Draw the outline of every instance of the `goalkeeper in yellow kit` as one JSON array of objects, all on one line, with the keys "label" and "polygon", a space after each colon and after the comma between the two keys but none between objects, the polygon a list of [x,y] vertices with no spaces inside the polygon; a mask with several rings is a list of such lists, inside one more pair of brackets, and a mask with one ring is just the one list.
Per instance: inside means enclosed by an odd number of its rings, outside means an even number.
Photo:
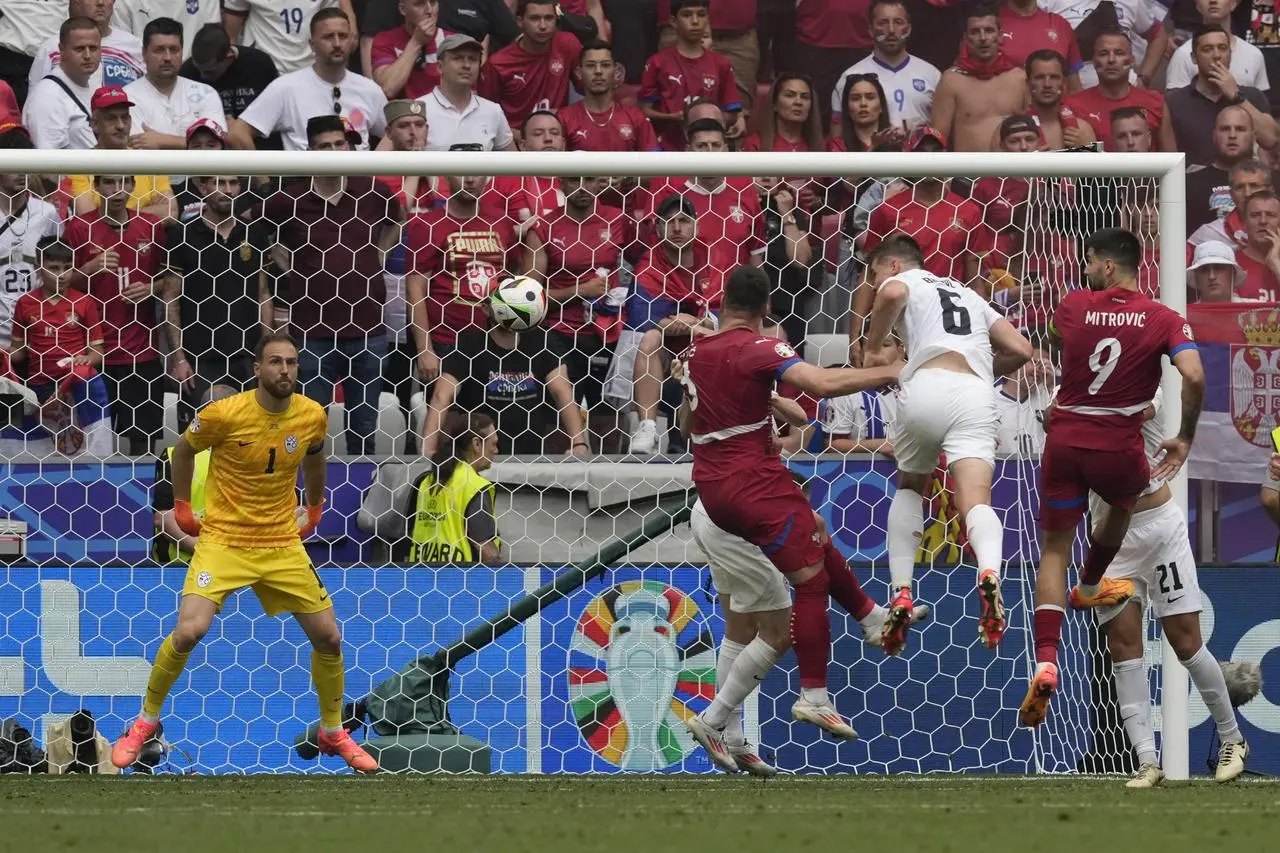
[{"label": "goalkeeper in yellow kit", "polygon": [[[326,460],[322,449],[328,423],[322,406],[296,393],[299,351],[288,335],[270,334],[263,336],[254,355],[257,388],[210,404],[199,413],[172,451],[174,514],[183,532],[199,538],[185,579],[176,628],[161,644],[149,679],[141,715],[114,747],[111,760],[120,769],[133,765],[144,743],[155,733],[164,701],[197,643],[203,638],[227,595],[245,587],[252,587],[269,616],[291,611],[312,644],[311,669],[320,707],[319,749],[323,754],[338,755],[357,771],[375,771],[378,765],[341,726],[344,672],[339,629],[330,599],[301,542],[320,522],[325,484]],[[190,501],[195,455],[206,448],[212,449],[203,521],[194,517]],[[305,521],[296,501],[297,469],[301,468],[306,496]]]}]

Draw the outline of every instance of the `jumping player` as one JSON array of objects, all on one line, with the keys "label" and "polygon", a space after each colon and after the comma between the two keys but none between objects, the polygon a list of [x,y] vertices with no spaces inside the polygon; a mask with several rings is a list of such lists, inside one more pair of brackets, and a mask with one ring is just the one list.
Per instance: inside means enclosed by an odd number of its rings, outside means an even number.
[{"label": "jumping player", "polygon": [[[1204,391],[1204,373],[1190,328],[1178,313],[1139,294],[1136,277],[1142,254],[1139,239],[1128,231],[1110,227],[1096,232],[1085,241],[1087,289],[1070,292],[1056,309],[1049,333],[1061,341],[1062,378],[1056,402],[1049,412],[1041,470],[1041,504],[1042,552],[1037,581],[1034,627],[1037,667],[1019,712],[1022,725],[1036,726],[1045,720],[1050,700],[1058,685],[1057,653],[1065,614],[1067,566],[1075,529],[1085,512],[1090,491],[1110,506],[1101,524],[1090,533],[1087,557],[1070,597],[1072,608],[1117,607],[1134,595],[1133,580],[1103,577],[1125,540],[1135,502],[1153,480],[1162,482],[1175,475],[1187,458],[1199,419]],[[1160,442],[1154,455],[1162,457],[1153,471],[1142,436],[1144,414],[1159,387],[1165,355],[1182,376],[1181,426],[1176,437]]]},{"label": "jumping player", "polygon": [[[215,402],[203,409],[176,443],[172,455],[174,514],[180,528],[198,541],[186,576],[175,629],[161,644],[149,679],[141,715],[114,747],[111,760],[116,767],[129,768],[156,730],[163,702],[228,595],[244,587],[252,587],[268,615],[291,611],[312,644],[311,671],[319,701],[321,726],[317,742],[322,753],[339,756],[357,771],[375,771],[378,763],[343,730],[341,716],[344,677],[340,633],[331,601],[301,542],[318,526],[322,514],[326,460],[322,449],[328,425],[322,406],[297,393],[298,349],[286,334],[267,334],[261,338],[254,357],[258,388]],[[206,448],[212,449],[203,521],[194,516],[190,501],[195,455]],[[296,484],[300,467],[308,505],[303,516],[297,503]]]},{"label": "jumping player", "polygon": [[[744,266],[731,273],[724,289],[719,332],[697,339],[681,357],[685,368],[682,380],[692,420],[693,480],[708,518],[720,529],[757,545],[796,590],[790,632],[801,673],[801,698],[793,708],[793,718],[814,723],[842,739],[857,735],[833,708],[826,690],[825,668],[831,650],[828,603],[831,581],[825,566],[824,537],[808,501],[772,447],[771,399],[776,382],[784,381],[818,397],[837,396],[894,382],[901,363],[870,369],[823,369],[804,363],[785,342],[763,335],[763,321],[769,310],[770,280],[761,269]],[[783,631],[766,631],[746,645],[726,674],[721,692],[730,708],[738,706],[787,649]],[[685,723],[717,765],[733,771],[737,765],[724,743],[724,720],[709,715],[711,709]]]},{"label": "jumping player", "polygon": [[913,238],[900,233],[886,238],[869,254],[868,277],[876,293],[865,350],[871,363],[877,362],[892,331],[901,324],[909,353],[901,376],[894,451],[899,481],[888,512],[887,543],[893,596],[881,646],[891,656],[903,650],[912,608],[911,588],[916,550],[924,529],[923,495],[941,453],[945,451],[956,504],[978,563],[978,589],[981,605],[978,633],[988,648],[995,649],[1006,627],[999,580],[1003,561],[1003,526],[990,504],[998,421],[994,378],[1017,370],[1033,356],[1033,345],[973,290],[950,278],[936,276],[924,270],[922,250]]}]

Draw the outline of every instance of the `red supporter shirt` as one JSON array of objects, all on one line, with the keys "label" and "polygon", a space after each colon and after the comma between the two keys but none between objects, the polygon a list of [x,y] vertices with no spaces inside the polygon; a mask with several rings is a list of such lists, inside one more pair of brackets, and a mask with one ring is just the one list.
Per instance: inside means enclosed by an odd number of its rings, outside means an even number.
[{"label": "red supporter shirt", "polygon": [[508,176],[494,178],[481,200],[482,207],[497,207],[505,199],[507,213],[518,222],[524,222],[532,218],[548,217],[565,206],[559,178],[536,176]]},{"label": "red supporter shirt", "polygon": [[126,227],[118,231],[104,220],[97,209],[82,216],[73,217],[66,225],[63,240],[74,249],[74,265],[81,267],[103,251],[114,250],[119,257],[119,270],[98,272],[90,276],[85,291],[100,307],[104,345],[104,365],[126,365],[158,359],[160,355],[153,345],[152,336],[156,323],[156,300],[151,295],[135,303],[128,302],[122,295],[123,284],[138,282],[152,286],[165,246],[165,230],[160,220],[145,213],[130,212]]},{"label": "red supporter shirt", "polygon": [[564,129],[566,149],[572,151],[612,151],[627,152],[660,150],[659,142],[650,121],[639,108],[618,103],[603,113],[595,113],[588,110],[584,100],[561,108],[557,113]]},{"label": "red supporter shirt", "polygon": [[982,227],[982,211],[974,202],[947,191],[939,203],[927,207],[915,200],[910,189],[899,192],[887,199],[872,212],[864,241],[864,251],[869,252],[891,233],[901,231],[911,236],[920,244],[925,256],[924,266],[931,273],[964,282],[964,258],[980,240],[978,232]]},{"label": "red supporter shirt", "polygon": [[764,252],[764,233],[765,223],[755,185],[752,179],[733,177],[727,179],[714,191],[705,190],[690,177],[657,179],[649,188],[645,218],[649,218],[665,198],[673,194],[681,194],[692,203],[697,213],[697,241],[705,250],[710,277],[701,284],[706,292],[699,294],[714,311],[718,309],[725,280],[738,266],[751,263],[753,255]]},{"label": "red supporter shirt", "polygon": [[1116,287],[1101,291],[1082,289],[1069,292],[1055,311],[1052,327],[1062,339],[1062,377],[1049,427],[1055,439],[1075,448],[1110,450],[1144,446],[1142,437],[1143,413],[1153,398],[1162,378],[1162,358],[1195,347],[1189,325],[1179,313],[1134,291]]},{"label": "red supporter shirt", "polygon": [[[740,110],[741,104],[731,65],[723,55],[706,49],[700,57],[692,58],[680,54],[677,47],[671,47],[650,57],[646,64],[638,94],[638,101],[652,105],[657,111],[672,114],[682,114],[686,104],[697,98],[707,98],[717,103],[727,111]],[[663,151],[682,151],[686,149],[686,142],[680,120],[661,121],[656,129]]]},{"label": "red supporter shirt", "polygon": [[1139,107],[1144,111],[1154,140],[1164,120],[1165,102],[1163,95],[1159,91],[1131,86],[1124,98],[1112,99],[1102,94],[1098,87],[1094,86],[1069,95],[1064,100],[1064,104],[1070,108],[1078,118],[1088,122],[1093,128],[1097,137],[1107,150],[1115,150],[1111,130],[1111,115],[1115,110],[1127,107]]},{"label": "red supporter shirt", "polygon": [[1022,67],[1031,53],[1043,49],[1054,50],[1066,58],[1066,74],[1078,73],[1083,64],[1074,30],[1063,16],[1039,8],[1030,16],[1022,16],[1006,4],[1000,6],[999,15],[1002,31],[1001,50],[1005,56]]},{"label": "red supporter shirt", "polygon": [[460,333],[487,330],[487,325],[480,305],[502,278],[521,268],[523,248],[514,223],[510,218],[482,216],[463,222],[450,217],[444,207],[412,218],[408,224],[407,244],[414,253],[409,270],[427,277],[427,302],[428,330],[433,342],[452,346]]},{"label": "red supporter shirt", "polygon": [[[754,30],[757,25],[756,17],[758,4],[757,0],[721,0],[710,5],[710,23],[713,30],[732,31]],[[657,0],[656,13],[659,26],[669,25],[671,14],[671,0]]]},{"label": "red supporter shirt", "polygon": [[795,32],[798,42],[828,48],[869,48],[874,45],[869,32],[868,18],[872,0],[797,0],[795,8]]},{"label": "red supporter shirt", "polygon": [[34,383],[55,382],[67,375],[71,365],[59,366],[58,362],[84,354],[90,343],[103,341],[99,310],[94,299],[79,291],[69,290],[62,296],[48,297],[40,287],[20,296],[14,308],[13,327],[14,337],[21,335],[27,348],[30,380]]},{"label": "red supporter shirt", "polygon": [[[804,140],[800,139],[793,142],[788,140],[780,134],[775,134],[771,152],[804,153],[810,150]],[[740,150],[744,152],[762,152],[762,143],[758,133],[752,133],[744,138]]]},{"label": "red supporter shirt", "polygon": [[568,103],[571,71],[578,64],[581,48],[579,40],[569,33],[557,31],[554,35],[548,50],[543,53],[530,53],[523,45],[523,37],[491,55],[482,70],[476,94],[500,104],[511,127],[519,127],[536,110],[556,110]]},{"label": "red supporter shirt", "polygon": [[[402,90],[396,97],[415,99],[429,94],[440,83],[440,74],[438,69],[437,50],[439,44],[450,32],[438,28],[433,45],[421,50]],[[394,64],[409,45],[411,34],[402,26],[377,34],[373,39],[371,49],[371,67],[373,71]]]},{"label": "red supporter shirt", "polygon": [[[753,477],[786,470],[779,456],[771,450],[772,424],[771,396],[783,373],[801,360],[787,343],[751,330],[739,328],[698,338],[680,355],[687,372],[682,384],[689,399],[692,418],[693,482],[697,484],[724,479],[742,471]],[[735,433],[718,439],[711,436],[725,433]]]},{"label": "red supporter shirt", "polygon": [[[620,209],[599,205],[594,212],[581,222],[562,214],[548,218],[536,227],[543,240],[548,263],[548,289],[568,288],[597,277],[602,273],[608,290],[619,286],[618,273],[624,250],[634,239],[633,222]],[[584,329],[594,330],[586,299],[571,297],[566,301],[551,304],[546,327],[562,333],[572,335]]]},{"label": "red supporter shirt", "polygon": [[1277,297],[1280,292],[1280,285],[1265,262],[1255,261],[1242,249],[1237,249],[1236,260],[1245,273],[1245,279],[1234,289],[1234,295],[1242,299],[1272,303],[1278,302]]}]

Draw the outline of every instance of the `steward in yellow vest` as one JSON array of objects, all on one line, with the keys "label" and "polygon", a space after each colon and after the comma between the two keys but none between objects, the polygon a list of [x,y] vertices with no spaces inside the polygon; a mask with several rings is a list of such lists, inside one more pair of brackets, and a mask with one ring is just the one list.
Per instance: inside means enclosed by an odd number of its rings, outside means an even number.
[{"label": "steward in yellow vest", "polygon": [[483,414],[467,415],[457,412],[448,412],[432,458],[432,467],[415,481],[407,510],[411,546],[409,556],[410,562],[441,566],[462,566],[496,562],[500,551],[495,509],[495,486],[478,472],[486,470],[496,450],[497,434],[491,418]]}]

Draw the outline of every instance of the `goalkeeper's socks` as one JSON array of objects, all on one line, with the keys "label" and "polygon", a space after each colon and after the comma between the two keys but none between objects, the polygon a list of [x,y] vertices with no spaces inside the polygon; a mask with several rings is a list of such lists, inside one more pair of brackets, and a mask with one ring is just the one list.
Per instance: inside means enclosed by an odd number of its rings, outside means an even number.
[{"label": "goalkeeper's socks", "polygon": [[344,684],[343,656],[340,651],[338,655],[326,655],[313,650],[311,657],[311,673],[319,702],[321,727],[330,733],[335,733],[342,728],[342,704]]},{"label": "goalkeeper's socks", "polygon": [[1158,764],[1158,754],[1150,718],[1151,702],[1146,673],[1141,659],[1115,662],[1114,670],[1117,698],[1124,728],[1141,764]]},{"label": "goalkeeper's socks", "polygon": [[796,656],[801,688],[826,688],[826,679],[831,643],[830,623],[828,614],[830,586],[825,569],[804,582],[795,586],[791,623],[791,637]]},{"label": "goalkeeper's socks", "polygon": [[1195,686],[1203,699],[1215,722],[1220,740],[1225,743],[1230,742],[1239,742],[1243,740],[1235,713],[1231,704],[1225,679],[1220,664],[1203,645],[1192,657],[1182,662]]},{"label": "goalkeeper's socks", "polygon": [[829,539],[824,548],[824,564],[829,584],[830,596],[844,609],[857,620],[862,621],[874,610],[875,605],[871,598],[866,594],[850,568],[846,559]]},{"label": "goalkeeper's socks", "polygon": [[1056,664],[1058,648],[1061,640],[1061,630],[1065,615],[1064,608],[1054,605],[1041,605],[1036,607],[1034,614],[1034,633],[1037,664],[1045,663]]},{"label": "goalkeeper's socks", "polygon": [[171,635],[164,639],[157,653],[147,685],[141,716],[143,720],[149,723],[157,722],[164,702],[173,685],[184,669],[191,654],[190,650],[184,653],[175,650]]},{"label": "goalkeeper's socks", "polygon": [[990,570],[1000,574],[1003,564],[1003,551],[1004,533],[1001,521],[991,506],[986,504],[979,504],[971,508],[965,518],[966,536],[976,558],[979,572]]},{"label": "goalkeeper's socks", "polygon": [[712,728],[725,729],[726,738],[728,734],[727,727],[732,717],[738,716],[740,707],[750,693],[758,686],[780,657],[780,653],[761,638],[757,637],[744,647],[738,655],[713,701],[703,714],[703,718]]},{"label": "goalkeeper's socks", "polygon": [[[717,659],[716,682],[716,689],[717,695],[721,695],[730,672],[735,662],[746,646],[724,637],[721,642]],[[745,741],[742,725],[742,718],[740,709],[734,709],[727,721],[724,732],[726,744],[732,747],[741,747]]]},{"label": "goalkeeper's socks", "polygon": [[1084,565],[1081,570],[1079,580],[1082,593],[1088,596],[1096,594],[1098,585],[1121,547],[1100,544],[1091,534],[1089,541],[1089,546]]},{"label": "goalkeeper's socks", "polygon": [[923,534],[924,516],[922,496],[917,492],[899,487],[895,492],[888,512],[886,541],[892,588],[910,586],[913,578],[916,554]]}]

